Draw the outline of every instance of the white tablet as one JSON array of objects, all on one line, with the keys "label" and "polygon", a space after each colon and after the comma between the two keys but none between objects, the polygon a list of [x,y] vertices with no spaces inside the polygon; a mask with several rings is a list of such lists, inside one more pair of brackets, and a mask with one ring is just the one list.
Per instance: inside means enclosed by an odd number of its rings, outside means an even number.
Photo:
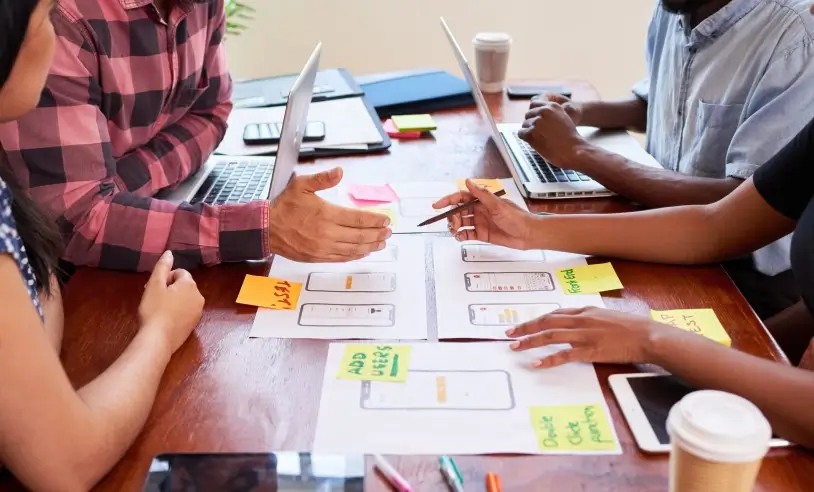
[{"label": "white tablet", "polygon": [[[609,379],[610,386],[617,400],[639,448],[644,452],[655,453],[670,452],[670,442],[666,427],[667,417],[670,409],[686,395],[697,389],[688,386],[675,376],[671,375],[645,373],[612,375]],[[771,447],[789,446],[790,442],[774,437]]]}]

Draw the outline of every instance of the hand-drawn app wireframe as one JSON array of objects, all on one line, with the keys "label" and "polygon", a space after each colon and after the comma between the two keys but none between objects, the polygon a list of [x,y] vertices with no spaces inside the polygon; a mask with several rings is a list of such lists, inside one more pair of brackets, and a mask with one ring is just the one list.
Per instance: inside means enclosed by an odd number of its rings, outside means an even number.
[{"label": "hand-drawn app wireframe", "polygon": [[484,411],[507,411],[515,408],[515,399],[510,374],[503,370],[421,370],[409,369],[406,383],[395,384],[390,382],[362,381],[360,407],[369,410],[461,410]]},{"label": "hand-drawn app wireframe", "polygon": [[298,320],[298,325],[303,326],[334,327],[356,326],[375,327],[392,327],[395,323],[395,306],[391,304],[320,304],[313,303],[302,305]]},{"label": "hand-drawn app wireframe", "polygon": [[387,263],[396,262],[398,259],[398,252],[399,254],[398,246],[394,244],[390,244],[380,251],[374,252],[364,258],[354,261],[357,263]]},{"label": "hand-drawn app wireframe", "polygon": [[538,262],[546,262],[545,252],[542,250],[517,250],[496,245],[490,244],[463,244],[461,247],[461,257],[463,262],[488,262],[492,263],[523,262],[531,261]]},{"label": "hand-drawn app wireframe", "polygon": [[386,292],[392,292],[396,290],[396,272],[364,273],[326,272],[315,272],[309,274],[306,285],[306,291],[329,292],[379,293]]},{"label": "hand-drawn app wireframe", "polygon": [[555,303],[515,303],[511,304],[507,303],[496,303],[492,304],[475,304],[469,305],[469,316],[470,324],[477,326],[514,326],[537,318],[560,308],[562,305]]},{"label": "hand-drawn app wireframe", "polygon": [[465,278],[466,290],[470,292],[520,292],[543,291],[555,291],[555,286],[551,274],[547,272],[494,272],[492,273],[465,273]]}]

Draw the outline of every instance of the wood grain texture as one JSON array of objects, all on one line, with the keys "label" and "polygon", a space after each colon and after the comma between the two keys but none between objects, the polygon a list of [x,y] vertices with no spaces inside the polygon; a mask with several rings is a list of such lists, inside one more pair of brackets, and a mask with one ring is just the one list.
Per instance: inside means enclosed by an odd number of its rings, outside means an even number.
[{"label": "wood grain texture", "polygon": [[[140,488],[152,456],[166,452],[262,452],[272,450],[310,450],[313,441],[328,341],[247,339],[255,310],[233,303],[245,274],[266,274],[266,262],[197,270],[193,273],[207,301],[204,317],[193,338],[174,356],[164,376],[155,406],[141,435],[123,459],[97,487],[98,491],[132,492]],[[596,366],[625,453],[616,457],[519,457],[473,456],[457,458],[469,492],[484,490],[483,476],[489,471],[499,473],[505,490],[608,491],[665,491],[667,486],[667,456],[648,456],[639,452],[607,384],[608,375],[636,371],[628,366]],[[713,308],[730,334],[735,348],[762,357],[784,361],[783,356],[722,269],[716,266],[692,268],[613,261],[625,289],[603,297],[610,308],[647,314],[649,309]],[[510,175],[488,137],[488,129],[473,108],[435,113],[438,130],[430,137],[415,141],[394,142],[389,154],[333,159],[302,165],[343,166],[346,179],[386,179],[392,182],[451,179],[470,177],[502,178]],[[73,384],[84,385],[108,366],[124,350],[137,329],[136,311],[147,275],[81,269],[69,283],[65,292],[66,322],[63,360]],[[762,467],[757,491],[810,491],[814,469],[814,457],[799,450],[773,451]],[[434,457],[391,457],[393,462],[419,491],[446,491]],[[531,208],[565,213],[630,211],[628,202],[617,198],[536,203]],[[490,95],[490,103],[499,121],[520,121],[529,103]],[[588,83],[568,81],[578,99],[598,97]],[[366,487],[372,491],[388,490],[374,474]],[[0,482],[0,490],[16,489],[8,480]]]}]

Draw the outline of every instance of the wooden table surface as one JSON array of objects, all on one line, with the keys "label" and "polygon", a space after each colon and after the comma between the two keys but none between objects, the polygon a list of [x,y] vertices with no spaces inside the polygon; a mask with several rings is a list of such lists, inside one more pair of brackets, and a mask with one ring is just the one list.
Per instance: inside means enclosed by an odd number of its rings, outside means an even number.
[{"label": "wooden table surface", "polygon": [[[98,491],[139,491],[152,456],[166,452],[263,452],[273,450],[310,450],[313,441],[328,341],[255,339],[247,338],[256,310],[233,303],[245,274],[266,274],[267,263],[218,266],[193,272],[206,301],[206,309],[195,335],[173,358],[165,374],[153,410],[141,435],[123,459],[99,485]],[[624,453],[618,456],[539,456],[519,457],[473,456],[456,458],[470,491],[483,490],[483,475],[490,471],[500,474],[505,490],[578,491],[665,491],[667,486],[668,456],[648,456],[639,451],[606,382],[610,374],[636,371],[632,367],[598,365],[597,370]],[[677,267],[613,261],[625,290],[603,296],[608,307],[647,314],[649,309],[713,307],[730,334],[735,348],[761,357],[785,360],[749,307],[720,267]],[[347,179],[402,181],[450,180],[465,177],[503,178],[511,176],[488,137],[488,129],[473,108],[436,113],[438,128],[431,137],[415,141],[395,141],[388,154],[320,160],[317,165],[342,165]],[[123,351],[138,329],[135,314],[147,275],[83,269],[68,283],[65,294],[66,322],[63,360],[73,384],[82,386],[101,372]],[[772,451],[761,469],[757,491],[811,491],[814,474],[814,457],[799,450]],[[418,491],[446,491],[434,457],[391,457],[392,461]],[[594,199],[534,203],[533,209],[565,213],[625,211],[630,207],[623,199]],[[528,101],[510,101],[499,95],[490,97],[490,104],[498,121],[521,121]],[[591,86],[580,81],[568,81],[578,99],[598,97]],[[387,490],[377,478],[370,478],[366,490]]]}]

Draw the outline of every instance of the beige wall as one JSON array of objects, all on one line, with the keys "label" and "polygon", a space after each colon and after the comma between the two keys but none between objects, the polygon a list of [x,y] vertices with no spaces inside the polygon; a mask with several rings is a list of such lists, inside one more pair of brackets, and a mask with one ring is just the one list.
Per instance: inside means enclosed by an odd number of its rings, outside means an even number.
[{"label": "beige wall", "polygon": [[257,9],[257,16],[246,34],[227,41],[230,64],[235,77],[246,78],[298,72],[318,39],[323,42],[322,67],[344,67],[357,75],[422,67],[438,67],[458,73],[454,58],[438,24],[438,17],[443,15],[467,52],[471,56],[470,40],[477,31],[498,30],[509,32],[515,40],[509,66],[509,78],[571,77],[591,80],[605,98],[623,96],[644,73],[644,39],[654,0],[279,0],[245,0]]}]

